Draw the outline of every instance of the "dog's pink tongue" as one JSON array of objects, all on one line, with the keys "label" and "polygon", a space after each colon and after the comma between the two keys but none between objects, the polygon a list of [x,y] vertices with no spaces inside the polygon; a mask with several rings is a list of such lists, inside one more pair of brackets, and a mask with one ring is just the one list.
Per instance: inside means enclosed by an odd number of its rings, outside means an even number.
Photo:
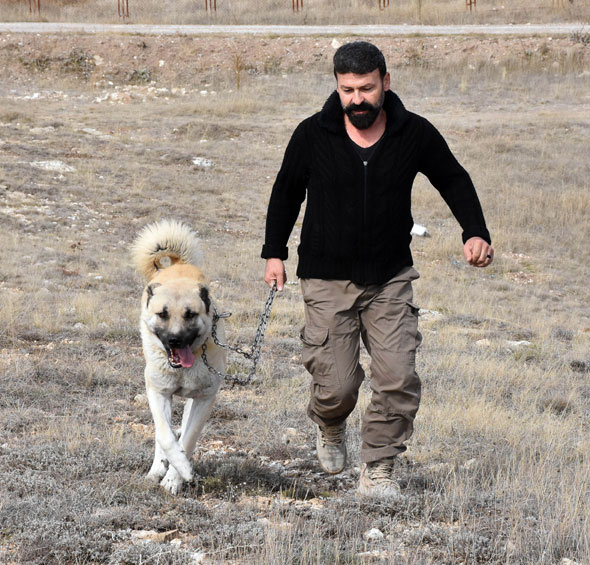
[{"label": "dog's pink tongue", "polygon": [[195,359],[194,355],[189,346],[182,349],[177,349],[176,351],[180,359],[181,365],[186,368],[189,368],[193,366]]}]

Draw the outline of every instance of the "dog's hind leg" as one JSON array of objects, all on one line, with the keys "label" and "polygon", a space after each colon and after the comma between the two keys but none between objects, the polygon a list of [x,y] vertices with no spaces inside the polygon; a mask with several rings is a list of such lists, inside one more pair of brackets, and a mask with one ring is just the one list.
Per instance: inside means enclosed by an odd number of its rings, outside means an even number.
[{"label": "dog's hind leg", "polygon": [[[181,430],[180,443],[183,447],[186,454],[190,457],[194,450],[196,442],[213,407],[215,399],[214,395],[206,398],[189,399],[186,404],[184,410]],[[177,492],[182,485],[182,478],[174,467],[170,466],[161,484],[167,490],[173,494]]]},{"label": "dog's hind leg", "polygon": [[154,420],[156,436],[156,440],[171,466],[175,468],[180,476],[186,481],[191,481],[193,477],[191,464],[184,450],[176,437],[171,424],[171,398],[167,396],[148,388],[147,393],[149,405]]}]

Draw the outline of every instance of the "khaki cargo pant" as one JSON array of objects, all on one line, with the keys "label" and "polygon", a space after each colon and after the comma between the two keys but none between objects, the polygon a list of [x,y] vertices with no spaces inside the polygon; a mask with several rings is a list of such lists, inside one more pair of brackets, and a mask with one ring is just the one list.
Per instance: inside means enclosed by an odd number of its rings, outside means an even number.
[{"label": "khaki cargo pant", "polygon": [[415,369],[415,355],[422,338],[418,330],[418,308],[413,303],[412,281],[420,277],[415,269],[407,267],[385,284],[360,286],[349,281],[310,279],[301,279],[305,313],[305,325],[301,332],[303,364],[312,376],[310,401],[308,407],[308,416],[316,423],[322,425],[336,425],[344,421],[353,410],[357,401],[359,388],[365,376],[359,360],[361,338],[371,357],[371,381],[372,397],[363,417],[361,433],[362,438],[361,459],[365,463],[396,455],[406,450],[404,443],[413,433],[413,422],[420,403],[421,384]]}]

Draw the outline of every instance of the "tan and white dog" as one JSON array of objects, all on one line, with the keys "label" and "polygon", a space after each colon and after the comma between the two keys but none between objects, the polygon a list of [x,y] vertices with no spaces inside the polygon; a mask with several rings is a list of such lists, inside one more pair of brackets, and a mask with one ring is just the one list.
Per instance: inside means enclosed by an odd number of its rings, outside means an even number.
[{"label": "tan and white dog", "polygon": [[[211,336],[213,314],[209,292],[204,275],[198,267],[201,257],[198,240],[195,233],[185,225],[175,221],[161,221],[144,228],[133,244],[132,253],[135,264],[147,281],[141,301],[140,328],[145,359],[145,381],[148,400],[155,426],[156,443],[154,460],[147,477],[160,484],[172,494],[176,494],[184,483],[193,480],[193,469],[190,460],[198,437],[212,409],[222,378],[214,374],[204,365],[201,356],[203,344],[206,344],[206,356],[210,365],[223,373],[226,366],[226,355],[224,350],[215,344]],[[179,437],[172,428],[172,395],[188,398],[185,405]],[[217,335],[222,342],[225,338],[222,320],[217,324]]]}]

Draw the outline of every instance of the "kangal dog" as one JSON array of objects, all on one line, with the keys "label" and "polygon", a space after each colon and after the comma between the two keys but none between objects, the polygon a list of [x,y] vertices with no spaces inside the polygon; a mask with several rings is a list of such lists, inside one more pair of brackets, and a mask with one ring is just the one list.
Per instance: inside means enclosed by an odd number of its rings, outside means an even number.
[{"label": "kangal dog", "polygon": [[[226,352],[215,344],[211,336],[212,321],[211,300],[204,276],[198,267],[201,257],[198,240],[195,233],[185,225],[175,221],[161,221],[143,228],[133,245],[132,253],[135,264],[147,281],[141,301],[140,329],[145,360],[145,381],[148,400],[155,426],[156,443],[154,460],[147,477],[160,484],[171,493],[176,494],[185,482],[193,481],[193,470],[190,460],[198,437],[212,409],[222,379],[204,365],[201,355],[205,343],[207,360],[211,366],[223,373],[226,365]],[[179,436],[173,431],[171,419],[173,394],[187,398]],[[225,341],[223,322],[219,320],[216,332],[220,340]]]}]

